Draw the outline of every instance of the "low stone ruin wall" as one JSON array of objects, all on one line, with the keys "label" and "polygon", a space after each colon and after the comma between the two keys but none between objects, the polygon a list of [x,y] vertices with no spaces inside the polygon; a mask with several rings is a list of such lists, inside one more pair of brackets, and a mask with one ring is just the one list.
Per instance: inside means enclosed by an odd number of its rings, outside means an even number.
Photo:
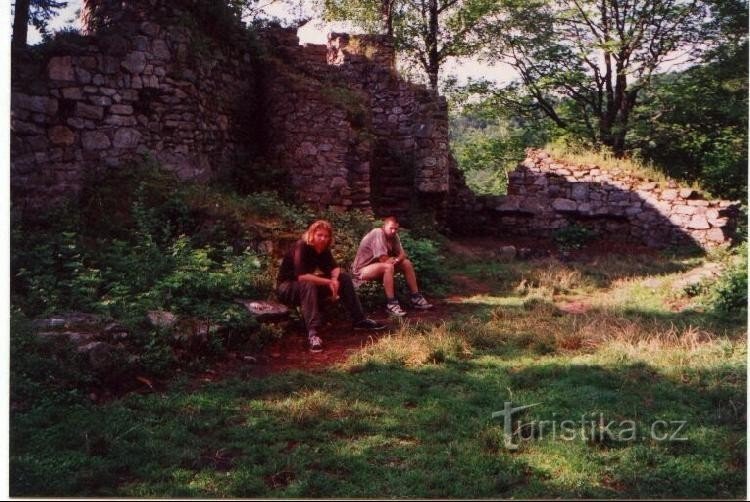
[{"label": "low stone ruin wall", "polygon": [[[447,225],[455,232],[466,234],[488,234],[551,237],[559,229],[573,225],[585,226],[610,237],[639,242],[653,247],[692,244],[707,248],[730,243],[739,213],[739,203],[725,200],[706,200],[702,194],[691,188],[681,188],[674,182],[659,183],[622,172],[617,172],[594,165],[577,165],[555,159],[544,151],[529,149],[525,160],[509,175],[508,196],[477,197],[464,187],[452,193]],[[453,172],[455,187],[461,186],[461,173]]]}]

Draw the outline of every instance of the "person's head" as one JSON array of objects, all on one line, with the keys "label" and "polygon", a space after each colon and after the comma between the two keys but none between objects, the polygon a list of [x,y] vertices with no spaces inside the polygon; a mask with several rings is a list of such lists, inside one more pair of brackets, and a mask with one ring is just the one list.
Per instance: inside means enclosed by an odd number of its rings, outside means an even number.
[{"label": "person's head", "polygon": [[397,218],[390,216],[386,218],[385,217],[383,225],[383,230],[387,238],[393,238],[397,233],[399,229],[399,224]]},{"label": "person's head", "polygon": [[327,220],[318,220],[312,223],[303,236],[304,241],[311,246],[319,253],[330,247],[333,242],[333,231],[332,226]]}]

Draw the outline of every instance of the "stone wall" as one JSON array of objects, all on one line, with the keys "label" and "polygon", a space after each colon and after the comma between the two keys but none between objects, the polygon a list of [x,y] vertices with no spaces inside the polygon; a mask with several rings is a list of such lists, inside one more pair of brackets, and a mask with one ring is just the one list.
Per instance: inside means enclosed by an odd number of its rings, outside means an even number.
[{"label": "stone wall", "polygon": [[500,197],[477,197],[466,188],[460,174],[454,170],[448,224],[455,232],[466,233],[551,237],[556,230],[575,224],[591,228],[605,235],[630,241],[635,240],[654,247],[687,244],[696,244],[706,249],[729,242],[735,229],[740,203],[722,200],[707,200],[696,190],[678,187],[674,182],[659,183],[626,173],[603,169],[595,165],[578,165],[554,159],[545,151],[529,149],[525,160],[509,176],[508,195]]},{"label": "stone wall", "polygon": [[427,206],[441,206],[448,191],[448,168],[451,162],[446,101],[422,86],[407,83],[396,74],[394,46],[384,37],[332,34],[327,45],[299,45],[296,30],[270,27],[260,32],[250,54],[246,30],[237,25],[221,36],[239,38],[235,44],[196,29],[183,0],[168,2],[161,0],[99,0],[87,14],[89,34],[41,56],[16,55],[13,62],[12,101],[12,195],[15,206],[42,206],[79,192],[86,173],[104,167],[114,168],[143,155],[150,155],[184,179],[211,179],[227,165],[238,171],[277,171],[301,201],[317,209],[357,209],[406,218],[415,204],[429,199]]},{"label": "stone wall", "polygon": [[331,34],[326,45],[299,45],[295,29],[266,28],[252,41],[249,32],[232,18],[196,19],[191,0],[97,0],[88,14],[88,35],[39,50],[13,55],[11,102],[11,193],[14,209],[43,207],[78,193],[87,174],[107,176],[107,169],[126,168],[130,160],[149,155],[184,179],[211,180],[228,168],[251,179],[262,171],[279,173],[277,188],[290,188],[299,200],[317,209],[359,209],[380,216],[395,214],[408,226],[415,211],[426,211],[456,233],[550,236],[558,229],[576,223],[613,235],[657,246],[694,242],[706,247],[727,242],[734,229],[737,203],[707,200],[695,192],[605,171],[596,166],[574,166],[552,159],[542,151],[533,151],[511,176],[507,197],[478,197],[468,190],[450,152],[447,103],[424,86],[407,83],[396,73],[394,48],[386,37]]},{"label": "stone wall", "polygon": [[264,63],[266,70],[274,79],[267,88],[268,118],[271,132],[269,161],[287,170],[295,190],[305,202],[317,207],[356,208],[382,215],[395,214],[406,219],[414,204],[424,197],[435,197],[439,204],[448,192],[448,168],[451,158],[448,142],[447,102],[424,87],[404,82],[395,71],[395,54],[392,44],[384,37],[330,33],[327,45],[299,45],[294,30],[275,29],[264,32],[263,36],[274,53]]},{"label": "stone wall", "polygon": [[242,150],[242,130],[234,125],[237,112],[255,101],[252,91],[253,73],[249,54],[218,45],[200,33],[174,22],[187,16],[178,3],[160,2],[157,9],[150,0],[127,0],[102,28],[89,30],[91,34],[49,48],[43,53],[15,54],[12,68],[11,111],[11,188],[15,208],[44,206],[77,193],[87,171],[119,167],[129,160],[149,154],[183,178],[207,179]]},{"label": "stone wall", "polygon": [[373,136],[374,148],[370,175],[374,178],[372,200],[376,215],[395,214],[404,218],[411,206],[429,201],[430,205],[441,205],[449,189],[449,168],[453,160],[449,147],[449,126],[446,100],[421,85],[410,84],[399,77],[395,68],[395,54],[392,44],[383,36],[356,36],[334,33],[328,36],[328,62],[339,67],[351,87],[362,90],[368,94],[371,113],[370,131]]}]

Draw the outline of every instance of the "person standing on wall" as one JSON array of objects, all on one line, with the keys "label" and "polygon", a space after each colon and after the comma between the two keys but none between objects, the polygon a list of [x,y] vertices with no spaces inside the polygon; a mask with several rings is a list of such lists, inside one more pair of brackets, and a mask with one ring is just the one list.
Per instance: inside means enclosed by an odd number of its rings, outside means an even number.
[{"label": "person standing on wall", "polygon": [[318,220],[311,224],[304,234],[284,256],[277,278],[277,295],[282,302],[290,306],[301,306],[307,332],[309,347],[312,352],[322,351],[322,340],[320,336],[320,330],[323,324],[320,307],[322,301],[329,297],[334,301],[341,299],[353,322],[354,329],[380,330],[386,327],[366,317],[356,293],[351,277],[340,269],[331,252],[333,241],[333,229],[331,224],[324,220]]},{"label": "person standing on wall", "polygon": [[362,240],[357,251],[352,268],[355,287],[366,281],[382,281],[387,300],[386,309],[389,315],[400,317],[406,314],[399,303],[395,293],[394,273],[399,272],[403,273],[411,293],[410,302],[412,307],[418,309],[429,309],[433,306],[427,301],[419,290],[416,275],[413,264],[408,258],[403,249],[398,235],[399,223],[395,217],[391,216],[384,219],[383,227],[372,229]]}]

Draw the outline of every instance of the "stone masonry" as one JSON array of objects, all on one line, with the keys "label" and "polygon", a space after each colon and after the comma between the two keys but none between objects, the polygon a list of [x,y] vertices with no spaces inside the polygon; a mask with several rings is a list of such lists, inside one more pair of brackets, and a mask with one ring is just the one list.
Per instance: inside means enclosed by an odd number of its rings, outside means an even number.
[{"label": "stone masonry", "polygon": [[41,59],[21,54],[13,60],[11,104],[11,192],[15,208],[44,206],[79,192],[87,169],[115,168],[132,159],[150,155],[184,179],[209,179],[225,162],[229,162],[242,147],[236,130],[232,128],[233,114],[239,101],[246,99],[253,77],[247,53],[208,45],[204,54],[196,55],[196,35],[186,27],[157,22],[165,17],[174,19],[184,15],[178,5],[157,9],[147,0],[125,2],[114,23],[73,43],[55,48]]},{"label": "stone masonry", "polygon": [[[508,195],[499,197],[476,197],[465,186],[452,192],[448,225],[457,232],[470,233],[550,237],[556,230],[575,224],[593,229],[604,235],[625,240],[640,242],[653,247],[665,247],[670,245],[695,244],[706,249],[729,242],[735,228],[740,203],[722,200],[707,200],[696,190],[678,187],[674,182],[659,183],[629,174],[603,169],[596,165],[577,165],[555,159],[542,150],[528,149],[526,158],[509,176]],[[458,172],[454,172],[454,186],[461,187],[462,181]]]},{"label": "stone masonry", "polygon": [[705,247],[726,243],[734,231],[737,203],[707,200],[694,191],[606,172],[596,166],[572,166],[534,150],[511,176],[507,197],[479,197],[468,190],[450,152],[447,101],[426,88],[405,81],[396,73],[394,45],[385,37],[330,33],[327,45],[300,45],[294,29],[271,27],[251,34],[239,21],[212,27],[208,19],[197,19],[190,0],[97,0],[87,15],[86,35],[48,46],[42,52],[23,51],[13,55],[11,101],[11,195],[14,211],[44,208],[77,195],[85,183],[149,156],[185,180],[211,180],[228,170],[276,169],[301,201],[317,209],[361,210],[380,216],[395,214],[407,224],[415,208],[427,209],[441,224],[457,233],[550,236],[556,229],[579,223],[601,231],[656,246],[693,242]]}]

